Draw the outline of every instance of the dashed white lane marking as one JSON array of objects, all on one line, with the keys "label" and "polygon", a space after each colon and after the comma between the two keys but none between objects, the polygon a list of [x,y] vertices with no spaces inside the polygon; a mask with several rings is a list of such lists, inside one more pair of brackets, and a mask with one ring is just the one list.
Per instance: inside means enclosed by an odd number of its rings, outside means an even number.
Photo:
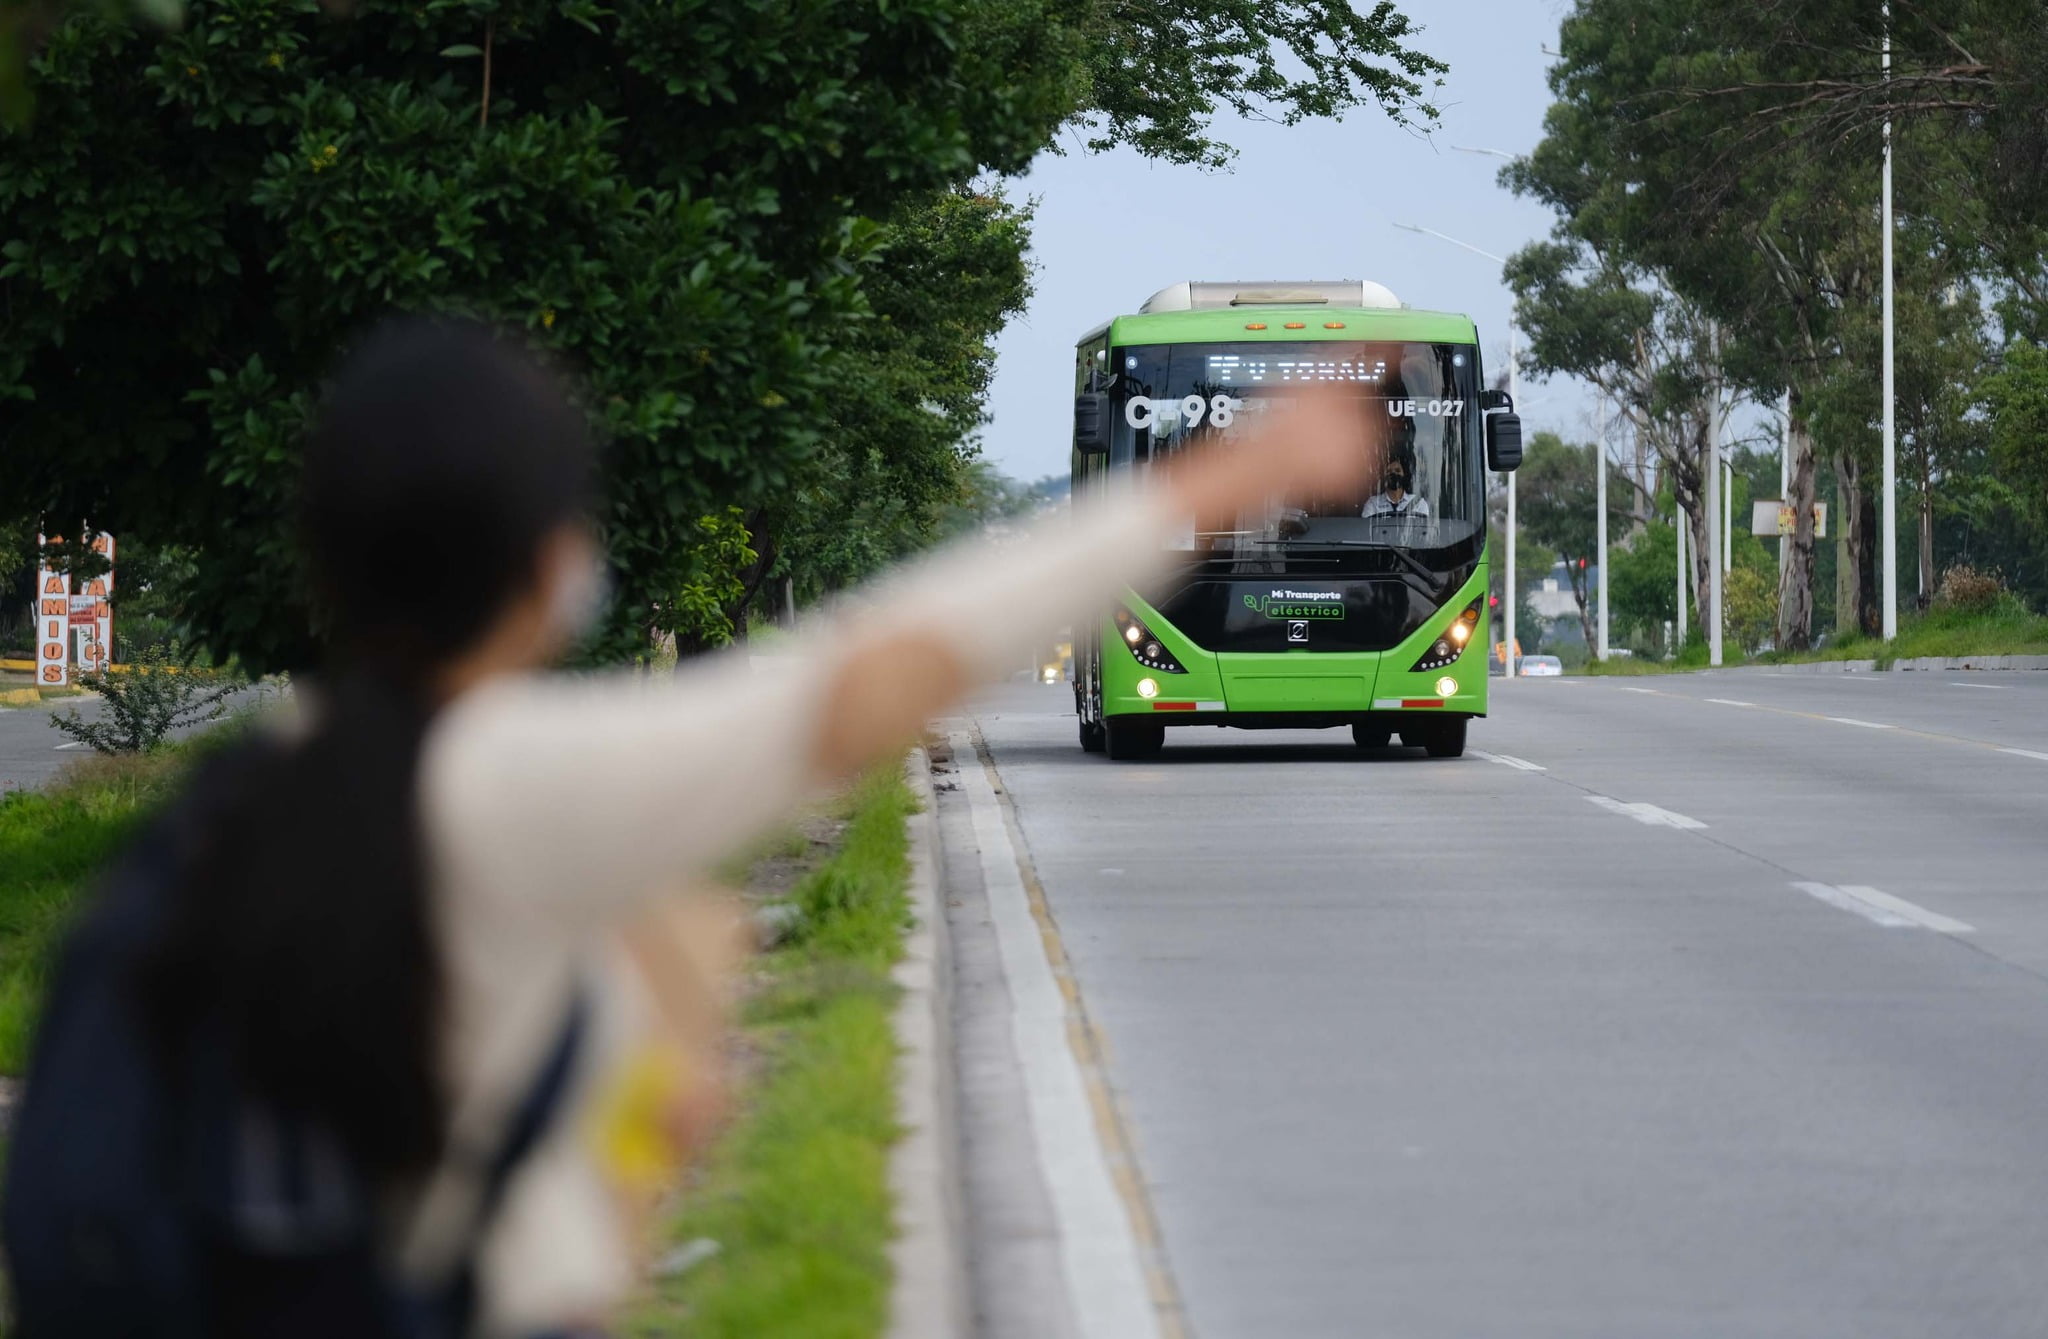
[{"label": "dashed white lane marking", "polygon": [[2041,761],[2048,761],[2048,753],[2025,749],[2010,747],[2001,747],[1997,750],[2002,753],[2025,757]]},{"label": "dashed white lane marking", "polygon": [[1715,704],[1746,708],[1755,707],[1754,703],[1745,701],[1720,698],[1708,698],[1704,701]]},{"label": "dashed white lane marking", "polygon": [[89,747],[85,742],[78,741],[57,744],[54,749],[59,751],[66,750],[79,750]]},{"label": "dashed white lane marking", "polygon": [[1152,1339],[1160,1330],[1129,1212],[1120,1198],[1070,1036],[1077,1019],[1056,978],[996,793],[979,760],[972,735],[955,731],[951,740],[977,843],[1001,961],[1012,997],[1012,1036],[1022,1070],[1033,1135],[1058,1224],[1061,1258],[1083,1339]]},{"label": "dashed white lane marking", "polygon": [[1686,829],[1701,829],[1707,826],[1704,822],[1645,802],[1627,802],[1603,795],[1588,795],[1587,799],[1600,807],[1647,825]]},{"label": "dashed white lane marking", "polygon": [[1975,927],[1868,886],[1836,886],[1815,882],[1796,882],[1792,886],[1823,902],[1862,917],[1885,928],[1918,928],[1951,935],[1972,933]]},{"label": "dashed white lane marking", "polygon": [[1863,728],[1882,730],[1892,730],[1898,728],[1894,725],[1840,716],[1827,716],[1823,718],[1837,723]]},{"label": "dashed white lane marking", "polygon": [[2006,691],[2010,686],[1960,681],[1950,681],[1949,686],[1961,688],[1997,691]]},{"label": "dashed white lane marking", "polygon": [[1473,750],[1474,755],[1491,762],[1519,770],[1534,772],[1542,772],[1548,770],[1544,766],[1512,755],[1497,754],[1479,750]]},{"label": "dashed white lane marking", "polygon": [[1617,685],[1621,690],[1633,693],[1648,695],[1664,695],[1658,690],[1625,685]]}]

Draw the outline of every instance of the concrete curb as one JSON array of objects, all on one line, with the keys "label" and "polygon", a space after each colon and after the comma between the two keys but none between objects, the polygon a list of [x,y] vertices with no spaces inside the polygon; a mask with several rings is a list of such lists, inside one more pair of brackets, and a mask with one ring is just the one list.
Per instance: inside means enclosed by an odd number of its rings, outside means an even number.
[{"label": "concrete curb", "polygon": [[911,866],[909,893],[914,924],[893,977],[902,992],[893,1019],[900,1052],[897,1075],[897,1116],[903,1132],[891,1153],[890,1178],[897,1232],[889,1250],[893,1276],[888,1333],[891,1339],[956,1339],[972,1332],[952,1029],[952,953],[941,889],[941,864],[936,798],[932,787],[930,758],[920,747],[906,760],[906,779],[922,810],[908,819]]},{"label": "concrete curb", "polygon": [[1959,671],[1981,672],[1996,671],[2048,671],[2048,655],[2006,655],[2004,656],[1924,657],[1896,660],[1890,668],[1899,671],[1952,672]]},{"label": "concrete curb", "polygon": [[1881,667],[1874,659],[1807,662],[1770,665],[1728,666],[1726,673],[1816,674],[1911,672],[1957,672],[2048,671],[2048,655],[2002,655],[1997,656],[1925,657],[1903,658]]}]

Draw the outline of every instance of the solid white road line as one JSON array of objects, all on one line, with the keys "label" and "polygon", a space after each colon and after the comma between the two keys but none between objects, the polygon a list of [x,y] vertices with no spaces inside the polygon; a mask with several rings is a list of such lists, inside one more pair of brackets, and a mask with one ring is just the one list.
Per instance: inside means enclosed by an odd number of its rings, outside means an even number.
[{"label": "solid white road line", "polygon": [[1857,915],[1885,928],[1918,928],[1951,935],[1972,933],[1975,927],[1868,886],[1836,886],[1813,882],[1795,882],[1792,886],[1825,903]]},{"label": "solid white road line", "polygon": [[1627,802],[1603,795],[1588,795],[1587,799],[1600,807],[1647,825],[1669,827],[1679,829],[1701,829],[1707,826],[1705,822],[1643,802]]},{"label": "solid white road line", "polygon": [[2025,749],[2010,747],[2001,747],[1997,750],[2002,753],[2019,756],[2041,761],[2048,761],[2048,753]]},{"label": "solid white road line", "polygon": [[2006,691],[2009,686],[1970,682],[1956,681],[1950,681],[1949,686],[1961,688],[1997,691]]},{"label": "solid white road line", "polygon": [[1827,716],[1823,719],[1856,727],[1883,730],[1890,730],[1898,728],[1890,724],[1880,723],[1854,718],[1835,716]]},{"label": "solid white road line", "polygon": [[1475,756],[1491,762],[1519,770],[1533,772],[1540,772],[1548,770],[1543,766],[1512,755],[1497,754],[1479,750],[1472,750]]},{"label": "solid white road line", "polygon": [[1747,708],[1754,707],[1755,703],[1737,700],[1718,698],[1703,699],[1710,703]]},{"label": "solid white road line", "polygon": [[1012,997],[1012,1033],[1023,1074],[1034,1139],[1061,1237],[1060,1253],[1083,1339],[1152,1339],[1160,1330],[1130,1217],[1117,1191],[1068,1030],[1075,1019],[1053,973],[1001,809],[969,733],[950,734],[962,789],[968,801],[1001,959]]}]

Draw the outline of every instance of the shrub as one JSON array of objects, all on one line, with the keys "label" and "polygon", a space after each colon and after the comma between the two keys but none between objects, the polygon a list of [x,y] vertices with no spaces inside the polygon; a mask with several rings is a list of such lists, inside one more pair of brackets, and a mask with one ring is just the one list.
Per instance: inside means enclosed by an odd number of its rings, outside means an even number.
[{"label": "shrub", "polygon": [[158,644],[145,649],[131,666],[120,672],[102,671],[80,675],[79,685],[102,695],[106,706],[96,718],[86,720],[75,710],[51,718],[51,726],[103,753],[143,753],[157,751],[178,728],[217,720],[228,712],[227,697],[248,683],[241,674],[230,671],[199,668],[189,662],[180,664],[176,645]]},{"label": "shrub", "polygon": [[1938,608],[1975,612],[1989,612],[2005,602],[2009,590],[1999,569],[1980,569],[1966,563],[1958,562],[1947,568],[1940,579],[1934,598],[1934,605]]},{"label": "shrub", "polygon": [[1736,567],[1726,573],[1724,591],[1725,627],[1746,656],[1753,656],[1775,633],[1778,609],[1778,590],[1771,574],[1752,567]]}]

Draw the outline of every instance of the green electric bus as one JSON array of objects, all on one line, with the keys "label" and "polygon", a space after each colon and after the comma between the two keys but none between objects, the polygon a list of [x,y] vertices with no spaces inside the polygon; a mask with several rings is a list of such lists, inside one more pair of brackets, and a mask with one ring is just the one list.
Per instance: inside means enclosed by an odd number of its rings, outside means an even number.
[{"label": "green electric bus", "polygon": [[1475,324],[1465,316],[1408,309],[1378,283],[1346,281],[1299,283],[1184,283],[1162,290],[1133,315],[1116,317],[1083,336],[1077,345],[1072,480],[1073,506],[1115,506],[1119,482],[1254,421],[1277,400],[1310,385],[1335,383],[1355,401],[1361,447],[1380,464],[1356,495],[1275,499],[1231,518],[1192,518],[1173,545],[1181,557],[1170,576],[1075,629],[1072,676],[1082,748],[1120,759],[1150,756],[1162,746],[1168,727],[1349,728],[1358,747],[1384,747],[1394,738],[1442,758],[1463,754],[1469,719],[1486,714],[1489,634],[1486,470],[1513,470],[1521,458],[1521,427],[1507,394],[1486,388]]}]

